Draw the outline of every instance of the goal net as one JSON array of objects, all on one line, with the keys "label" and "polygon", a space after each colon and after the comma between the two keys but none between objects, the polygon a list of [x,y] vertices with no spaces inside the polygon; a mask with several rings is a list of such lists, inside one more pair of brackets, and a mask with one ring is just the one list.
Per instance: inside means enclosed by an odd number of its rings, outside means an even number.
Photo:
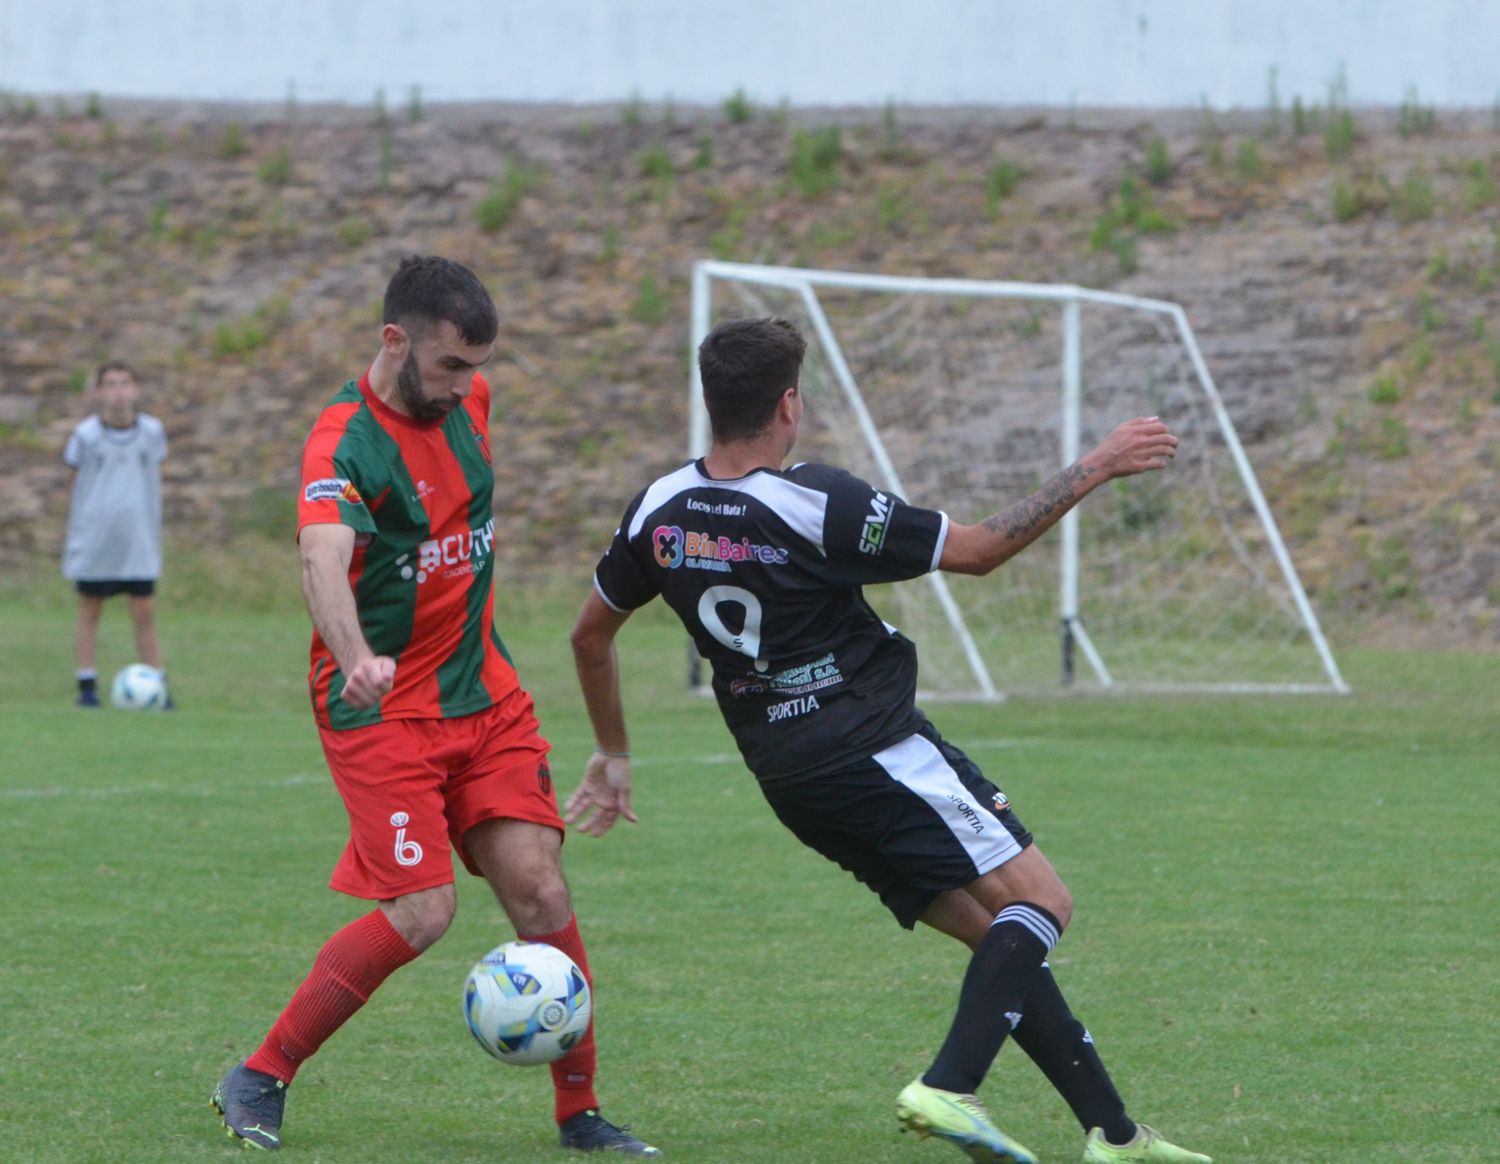
[{"label": "goal net", "polygon": [[[795,459],[833,462],[919,506],[945,510],[953,521],[972,524],[1026,497],[1129,417],[1159,415],[1182,440],[1169,469],[1112,482],[1091,494],[1053,530],[986,578],[938,574],[871,592],[874,609],[919,644],[923,697],[999,699],[1005,694],[1074,691],[1348,691],[1181,307],[1174,304],[1064,286],[888,277],[705,261],[694,267],[693,347],[717,321],[770,314],[794,321],[808,341],[801,386],[807,404]],[[693,360],[690,455],[706,453],[710,437]]]}]

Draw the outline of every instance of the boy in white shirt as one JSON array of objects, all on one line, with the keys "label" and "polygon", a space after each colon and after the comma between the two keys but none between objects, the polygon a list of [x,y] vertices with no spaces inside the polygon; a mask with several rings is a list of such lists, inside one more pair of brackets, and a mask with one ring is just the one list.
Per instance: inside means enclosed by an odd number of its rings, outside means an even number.
[{"label": "boy in white shirt", "polygon": [[73,469],[68,529],[62,564],[64,577],[74,581],[80,598],[75,640],[79,708],[98,708],[96,653],[98,627],[105,599],[120,593],[128,594],[139,660],[161,672],[162,661],[154,617],[154,589],[161,570],[161,464],[168,450],[161,421],[137,410],[140,383],[133,369],[122,361],[112,361],[101,366],[95,381],[99,411],[78,424],[67,443],[62,459]]}]

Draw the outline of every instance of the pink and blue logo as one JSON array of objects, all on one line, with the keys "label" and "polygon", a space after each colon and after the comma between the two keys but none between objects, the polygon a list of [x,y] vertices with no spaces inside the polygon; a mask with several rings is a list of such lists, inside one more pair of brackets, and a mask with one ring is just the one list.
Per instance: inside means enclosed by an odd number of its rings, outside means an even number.
[{"label": "pink and blue logo", "polygon": [[657,562],[662,566],[669,569],[680,567],[684,558],[684,538],[682,528],[675,526],[658,526],[653,532],[652,538]]}]

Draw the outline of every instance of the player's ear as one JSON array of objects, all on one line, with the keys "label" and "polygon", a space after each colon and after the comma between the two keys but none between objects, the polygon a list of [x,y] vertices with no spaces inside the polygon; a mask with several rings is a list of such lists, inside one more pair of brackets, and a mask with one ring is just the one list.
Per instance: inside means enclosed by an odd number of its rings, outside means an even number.
[{"label": "player's ear", "polygon": [[409,349],[410,337],[404,328],[396,323],[388,322],[382,325],[381,334],[382,342],[387,354],[396,359],[404,358]]}]

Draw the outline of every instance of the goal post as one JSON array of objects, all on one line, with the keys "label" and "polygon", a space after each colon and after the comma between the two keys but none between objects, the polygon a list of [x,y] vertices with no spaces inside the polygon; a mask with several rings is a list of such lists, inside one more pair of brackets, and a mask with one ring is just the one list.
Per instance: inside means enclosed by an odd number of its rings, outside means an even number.
[{"label": "goal post", "polygon": [[[692,353],[715,323],[738,316],[779,315],[795,322],[809,342],[801,382],[807,405],[796,457],[838,464],[911,502],[971,523],[1023,498],[1126,418],[1160,414],[1183,441],[1169,470],[1113,482],[1064,516],[1058,527],[986,579],[932,575],[883,589],[873,599],[884,617],[920,643],[922,698],[1002,699],[1007,691],[1348,692],[1344,681],[1182,306],[1174,303],[1064,285],[890,276],[702,260],[692,272]],[[710,443],[695,357],[690,376],[689,455],[702,456]]]}]

